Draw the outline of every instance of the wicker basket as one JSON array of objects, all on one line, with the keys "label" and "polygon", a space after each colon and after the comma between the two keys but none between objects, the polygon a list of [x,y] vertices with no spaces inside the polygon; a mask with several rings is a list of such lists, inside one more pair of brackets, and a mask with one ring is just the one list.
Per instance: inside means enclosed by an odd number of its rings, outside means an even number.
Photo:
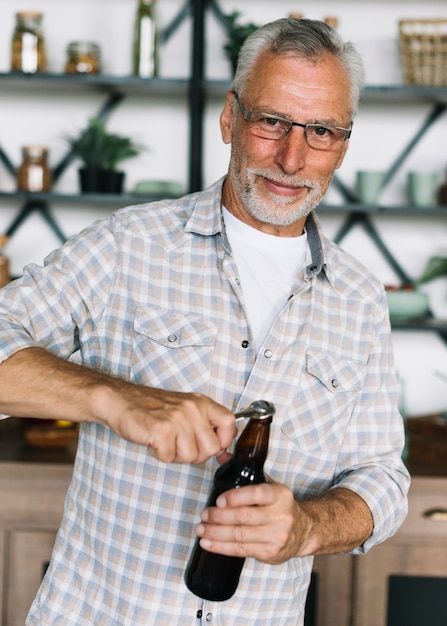
[{"label": "wicker basket", "polygon": [[399,23],[399,29],[400,49],[405,83],[411,85],[433,86],[440,87],[447,86],[447,19],[401,19]]}]

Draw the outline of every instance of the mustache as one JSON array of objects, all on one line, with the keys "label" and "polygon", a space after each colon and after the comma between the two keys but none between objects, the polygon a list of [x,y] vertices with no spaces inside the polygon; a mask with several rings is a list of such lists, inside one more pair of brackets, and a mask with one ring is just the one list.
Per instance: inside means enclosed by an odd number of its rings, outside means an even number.
[{"label": "mustache", "polygon": [[319,189],[320,185],[314,181],[283,173],[260,168],[248,168],[247,172],[251,175],[254,176],[266,178],[275,183],[291,187],[304,187],[308,189]]}]

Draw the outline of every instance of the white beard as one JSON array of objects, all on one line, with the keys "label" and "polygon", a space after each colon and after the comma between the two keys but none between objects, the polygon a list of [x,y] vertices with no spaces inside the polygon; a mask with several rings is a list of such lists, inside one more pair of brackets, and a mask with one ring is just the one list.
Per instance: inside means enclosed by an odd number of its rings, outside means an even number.
[{"label": "white beard", "polygon": [[[321,185],[313,181],[298,179],[294,176],[290,176],[261,169],[248,168],[244,185],[239,176],[233,177],[240,199],[249,213],[256,219],[261,222],[277,226],[288,226],[305,217],[315,208],[322,196]],[[267,200],[258,193],[255,185],[257,177],[264,177],[277,183],[299,187],[305,187],[307,192],[304,198],[299,199],[278,195],[267,191]]]}]

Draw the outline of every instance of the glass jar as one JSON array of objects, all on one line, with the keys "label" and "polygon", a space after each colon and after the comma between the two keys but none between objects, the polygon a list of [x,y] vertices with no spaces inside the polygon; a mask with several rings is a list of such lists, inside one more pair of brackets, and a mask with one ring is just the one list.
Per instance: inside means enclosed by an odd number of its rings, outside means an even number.
[{"label": "glass jar", "polygon": [[42,18],[42,14],[37,12],[20,12],[16,14],[16,24],[12,39],[11,54],[11,70],[16,72],[31,73],[44,72],[46,67],[45,41],[41,26]]},{"label": "glass jar", "polygon": [[70,43],[67,48],[67,59],[65,67],[65,72],[68,74],[78,74],[95,75],[100,73],[101,69],[100,58],[101,58],[100,49],[98,45],[92,42],[75,41]]},{"label": "glass jar", "polygon": [[158,75],[158,35],[156,21],[155,8],[156,0],[139,0],[139,3],[136,16],[133,45],[133,75],[145,78],[151,78]]},{"label": "glass jar", "polygon": [[22,147],[22,156],[23,160],[17,172],[17,183],[19,191],[38,192],[49,191],[51,186],[51,172],[47,163],[48,149],[42,146],[33,145]]}]

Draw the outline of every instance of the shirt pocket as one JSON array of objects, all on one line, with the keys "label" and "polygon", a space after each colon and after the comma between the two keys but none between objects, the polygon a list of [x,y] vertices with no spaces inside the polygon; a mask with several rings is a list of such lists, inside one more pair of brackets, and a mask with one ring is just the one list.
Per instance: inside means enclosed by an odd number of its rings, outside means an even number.
[{"label": "shirt pocket", "polygon": [[288,412],[289,417],[283,422],[282,429],[283,433],[299,447],[304,450],[322,450],[339,446],[342,442],[358,393],[362,387],[365,370],[365,364],[357,361],[342,359],[322,351],[308,350],[306,355],[305,370],[300,379],[300,389]]},{"label": "shirt pocket", "polygon": [[191,391],[205,393],[208,387],[214,348],[216,343],[218,330],[213,321],[197,315],[159,309],[138,307],[134,319],[134,338],[132,370],[132,381],[156,387],[181,391]]}]

